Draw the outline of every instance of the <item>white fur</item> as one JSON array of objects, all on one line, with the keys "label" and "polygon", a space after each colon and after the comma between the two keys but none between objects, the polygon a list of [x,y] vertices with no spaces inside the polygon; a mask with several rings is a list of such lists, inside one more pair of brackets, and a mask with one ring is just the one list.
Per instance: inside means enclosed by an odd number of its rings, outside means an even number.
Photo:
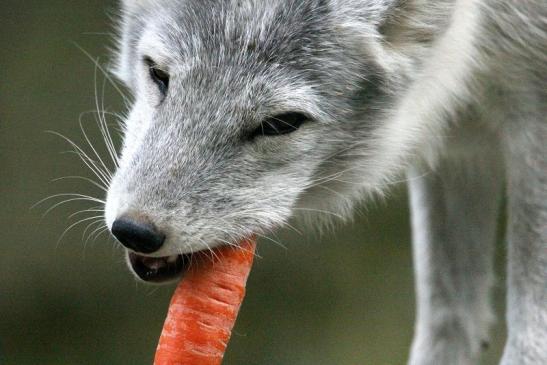
[{"label": "white fur", "polygon": [[[547,8],[543,0],[334,0],[210,1],[205,9],[198,0],[125,0],[123,10],[120,45],[115,72],[136,95],[128,121],[120,167],[110,186],[105,216],[109,227],[119,215],[137,212],[147,215],[168,237],[164,247],[152,255],[161,256],[206,249],[275,228],[296,214],[317,223],[317,212],[323,217],[349,217],[356,203],[364,197],[381,193],[407,170],[412,204],[418,303],[416,333],[410,365],[463,365],[476,363],[493,317],[488,304],[492,281],[491,256],[500,198],[506,181],[509,202],[508,339],[502,365],[547,365],[547,125],[544,118],[547,113]],[[292,134],[245,141],[242,135],[266,117],[289,111],[306,112],[313,120]],[[149,57],[171,75],[168,95],[162,95],[150,78],[143,57]]]}]

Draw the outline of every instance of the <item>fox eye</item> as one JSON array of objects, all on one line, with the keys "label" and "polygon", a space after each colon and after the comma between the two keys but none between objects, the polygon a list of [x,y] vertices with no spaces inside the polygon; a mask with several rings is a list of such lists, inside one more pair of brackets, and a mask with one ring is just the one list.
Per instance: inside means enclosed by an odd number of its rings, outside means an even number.
[{"label": "fox eye", "polygon": [[166,96],[168,88],[170,76],[167,72],[159,68],[157,64],[150,58],[145,58],[145,61],[148,66],[149,74],[152,80],[158,87],[162,95]]},{"label": "fox eye", "polygon": [[310,119],[304,114],[299,112],[287,112],[270,117],[269,117],[262,121],[261,125],[252,133],[252,137],[261,136],[277,136],[291,133],[299,129],[302,124],[303,124]]}]

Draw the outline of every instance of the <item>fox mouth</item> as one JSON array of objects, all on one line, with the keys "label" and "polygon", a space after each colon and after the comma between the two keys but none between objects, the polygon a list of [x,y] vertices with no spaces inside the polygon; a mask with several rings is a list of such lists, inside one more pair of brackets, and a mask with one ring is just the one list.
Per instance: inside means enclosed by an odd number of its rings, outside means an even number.
[{"label": "fox mouth", "polygon": [[140,255],[136,253],[128,251],[128,262],[131,269],[136,274],[138,278],[145,282],[161,284],[176,280],[187,270],[191,263],[192,254],[175,255],[163,257],[152,257]]}]

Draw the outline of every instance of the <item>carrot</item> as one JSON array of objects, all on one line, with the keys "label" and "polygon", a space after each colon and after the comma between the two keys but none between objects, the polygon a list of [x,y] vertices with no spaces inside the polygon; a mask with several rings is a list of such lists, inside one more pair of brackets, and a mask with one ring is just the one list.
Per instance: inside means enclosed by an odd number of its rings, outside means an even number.
[{"label": "carrot", "polygon": [[240,249],[226,246],[214,250],[214,257],[208,256],[204,253],[194,254],[192,265],[174,292],[156,351],[154,365],[216,365],[221,364],[239,309],[245,293],[245,285],[252,265],[256,243],[253,239],[240,244]]}]

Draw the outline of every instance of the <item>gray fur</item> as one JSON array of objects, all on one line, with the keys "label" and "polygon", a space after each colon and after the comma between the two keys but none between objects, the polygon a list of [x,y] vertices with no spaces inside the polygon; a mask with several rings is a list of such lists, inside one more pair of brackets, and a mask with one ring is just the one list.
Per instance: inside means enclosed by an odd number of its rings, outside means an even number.
[{"label": "gray fur", "polygon": [[[354,205],[365,196],[380,193],[407,169],[410,177],[418,296],[418,322],[410,364],[475,364],[490,321],[488,292],[491,281],[491,250],[502,182],[506,180],[509,199],[508,341],[502,361],[502,365],[542,365],[547,363],[547,99],[547,7],[542,0],[124,0],[121,21],[121,34],[115,73],[132,91],[135,99],[128,119],[120,166],[111,183],[106,206],[107,225],[123,213],[144,214],[168,236],[165,246],[154,255],[163,256],[209,248],[276,228],[296,214],[310,220],[332,215],[348,217]],[[314,119],[290,135],[247,138],[266,116],[288,111],[301,111]],[[148,76],[144,56],[150,57],[172,77],[164,99]]]},{"label": "gray fur", "polygon": [[494,318],[490,306],[490,290],[493,283],[493,246],[497,231],[496,227],[502,191],[503,177],[498,148],[493,148],[480,156],[451,156],[440,160],[434,172],[424,166],[412,168],[408,176],[413,208],[414,250],[418,307],[416,332],[411,354],[410,365],[436,364],[467,364],[476,363],[482,350],[488,343],[488,329]]}]

